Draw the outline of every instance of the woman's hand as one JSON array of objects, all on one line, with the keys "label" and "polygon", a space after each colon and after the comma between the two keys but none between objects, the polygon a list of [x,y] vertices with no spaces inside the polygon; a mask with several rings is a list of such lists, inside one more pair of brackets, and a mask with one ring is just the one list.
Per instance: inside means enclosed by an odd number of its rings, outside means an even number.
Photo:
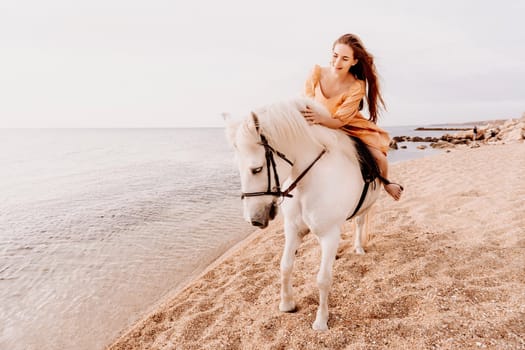
[{"label": "woman's hand", "polygon": [[323,124],[323,122],[325,118],[319,114],[314,111],[310,106],[306,106],[305,110],[302,110],[301,112],[303,116],[310,125],[319,124]]},{"label": "woman's hand", "polygon": [[329,128],[336,129],[340,128],[345,125],[345,123],[336,118],[331,117],[331,116],[327,110],[314,107],[306,106],[307,107],[303,110],[301,112],[303,116],[309,124],[309,125],[313,125],[317,124],[322,125]]}]

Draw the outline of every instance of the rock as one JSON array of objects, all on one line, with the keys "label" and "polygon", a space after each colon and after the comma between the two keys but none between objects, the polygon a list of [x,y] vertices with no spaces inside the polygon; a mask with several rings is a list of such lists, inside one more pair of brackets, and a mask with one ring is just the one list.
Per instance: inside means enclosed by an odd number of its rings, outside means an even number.
[{"label": "rock", "polygon": [[394,139],[393,140],[397,142],[406,142],[407,140],[407,136],[396,136],[392,138]]},{"label": "rock", "polygon": [[464,132],[459,132],[451,136],[454,138],[457,139],[464,139],[468,138],[472,139],[473,135],[473,132],[471,131],[468,131]]},{"label": "rock", "polygon": [[485,139],[485,131],[481,129],[479,129],[477,134],[476,135],[475,139],[474,138],[474,133],[472,136],[472,140],[477,140],[481,140]]},{"label": "rock", "polygon": [[390,141],[389,148],[392,149],[397,150],[398,148],[397,142],[393,139]]},{"label": "rock", "polygon": [[430,147],[439,149],[448,148],[454,147],[454,145],[448,142],[443,140],[439,140],[439,141],[430,144]]},{"label": "rock", "polygon": [[407,149],[407,146],[405,145],[400,146],[401,149]]},{"label": "rock", "polygon": [[419,145],[415,148],[422,150],[426,149],[428,147],[425,145]]},{"label": "rock", "polygon": [[516,119],[509,119],[503,123],[502,129],[508,129],[513,128],[516,123],[517,125],[518,120]]},{"label": "rock", "polygon": [[449,134],[445,134],[441,136],[440,140],[449,142],[453,140],[455,138],[451,135]]},{"label": "rock", "polygon": [[488,140],[497,136],[500,131],[500,129],[498,128],[487,128],[484,133],[484,139],[486,139]]},{"label": "rock", "polygon": [[520,123],[515,123],[512,128],[505,129],[500,132],[498,136],[501,136],[501,140],[507,142],[516,142],[521,141],[525,139],[525,122],[518,122]]}]

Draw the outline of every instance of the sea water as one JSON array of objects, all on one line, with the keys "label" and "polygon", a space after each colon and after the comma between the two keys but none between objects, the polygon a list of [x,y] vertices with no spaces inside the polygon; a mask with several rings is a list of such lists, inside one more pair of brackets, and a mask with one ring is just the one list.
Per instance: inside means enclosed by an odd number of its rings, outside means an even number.
[{"label": "sea water", "polygon": [[[102,349],[124,329],[136,321],[167,293],[181,287],[228,249],[255,230],[242,220],[239,182],[232,151],[226,142],[223,129],[0,129],[0,349]],[[394,162],[430,154],[410,146],[407,150],[392,151],[388,157]],[[411,127],[389,128],[392,136],[410,134]]]}]

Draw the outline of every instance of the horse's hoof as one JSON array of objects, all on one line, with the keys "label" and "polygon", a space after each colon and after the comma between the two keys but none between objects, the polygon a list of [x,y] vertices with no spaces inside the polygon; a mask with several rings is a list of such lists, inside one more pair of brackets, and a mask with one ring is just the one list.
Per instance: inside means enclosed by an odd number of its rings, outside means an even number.
[{"label": "horse's hoof", "polygon": [[293,313],[297,312],[297,308],[294,302],[289,303],[285,303],[281,302],[279,306],[280,311],[282,312]]},{"label": "horse's hoof", "polygon": [[321,322],[315,321],[312,326],[313,330],[320,331],[324,331],[328,330],[328,327],[326,322]]},{"label": "horse's hoof", "polygon": [[364,249],[361,247],[356,247],[355,250],[356,254],[360,255],[364,255],[365,253]]}]

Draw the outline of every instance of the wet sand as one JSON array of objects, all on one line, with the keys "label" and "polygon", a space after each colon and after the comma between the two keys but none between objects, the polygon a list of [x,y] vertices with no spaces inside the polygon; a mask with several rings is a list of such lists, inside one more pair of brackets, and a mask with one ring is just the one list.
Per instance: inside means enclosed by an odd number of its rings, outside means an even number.
[{"label": "wet sand", "polygon": [[401,202],[395,202],[383,194],[375,208],[365,256],[357,256],[352,249],[352,223],[346,224],[334,269],[334,281],[329,300],[330,313],[327,332],[318,332],[311,329],[318,303],[318,292],[315,280],[321,252],[314,236],[308,235],[299,249],[294,272],[295,299],[298,307],[297,313],[279,313],[279,265],[283,242],[282,222],[280,218],[264,230],[258,230],[217,261],[184,289],[169,296],[132,328],[124,332],[108,349],[433,349],[525,349],[525,143],[510,144],[457,149],[431,157],[403,162],[392,166],[390,177],[406,186]]}]

